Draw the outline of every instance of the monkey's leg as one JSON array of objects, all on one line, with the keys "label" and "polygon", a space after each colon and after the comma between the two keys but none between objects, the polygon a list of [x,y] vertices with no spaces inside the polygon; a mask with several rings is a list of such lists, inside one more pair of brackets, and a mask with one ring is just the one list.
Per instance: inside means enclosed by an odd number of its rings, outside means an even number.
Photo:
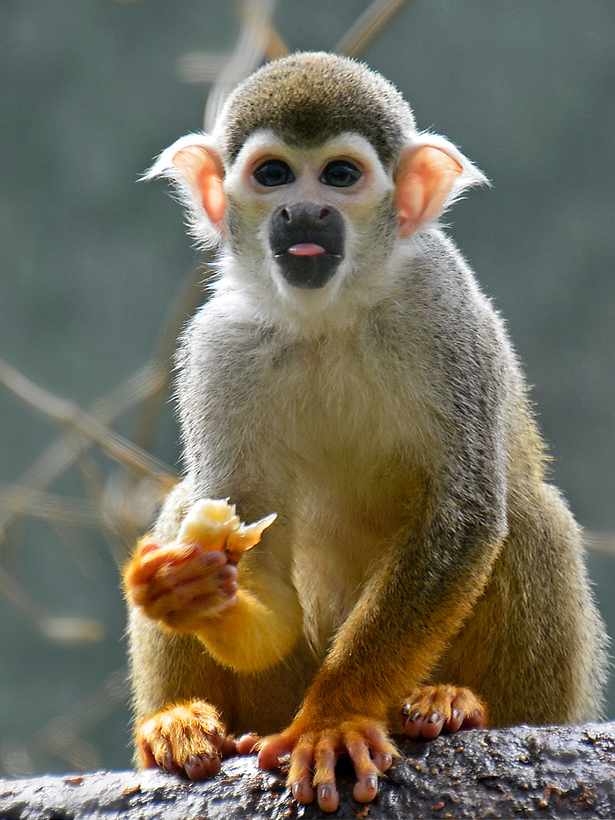
[{"label": "monkey's leg", "polygon": [[257,738],[248,734],[237,740],[228,736],[215,708],[205,701],[194,700],[185,704],[181,704],[162,710],[144,722],[136,732],[136,742],[141,765],[145,768],[158,766],[171,772],[184,773],[192,780],[202,780],[215,775],[219,772],[221,759],[237,754],[246,754],[252,751]]},{"label": "monkey's leg", "polygon": [[469,689],[448,685],[440,685],[415,688],[408,696],[402,708],[402,722],[406,735],[412,739],[418,738],[433,739],[443,731],[454,732],[461,729],[482,728],[487,723],[487,709],[483,702]]}]

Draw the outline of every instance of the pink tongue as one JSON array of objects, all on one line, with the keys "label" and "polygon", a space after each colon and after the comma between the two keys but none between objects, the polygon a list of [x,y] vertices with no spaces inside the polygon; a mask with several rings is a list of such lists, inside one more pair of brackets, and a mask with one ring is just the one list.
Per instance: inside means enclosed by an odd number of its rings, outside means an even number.
[{"label": "pink tongue", "polygon": [[319,255],[325,253],[325,249],[320,245],[312,243],[302,243],[291,246],[288,250],[288,253],[298,256],[302,256],[309,257]]}]

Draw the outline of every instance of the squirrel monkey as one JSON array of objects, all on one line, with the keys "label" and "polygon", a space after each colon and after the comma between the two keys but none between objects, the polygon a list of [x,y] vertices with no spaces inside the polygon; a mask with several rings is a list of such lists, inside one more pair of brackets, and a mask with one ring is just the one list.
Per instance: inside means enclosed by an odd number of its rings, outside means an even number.
[{"label": "squirrel monkey", "polygon": [[[289,784],[296,799],[333,812],[339,803],[334,770],[339,754],[349,754],[356,773],[355,799],[370,802],[395,753],[389,733],[428,738],[469,727],[581,722],[602,715],[608,641],[590,591],[579,529],[557,490],[545,481],[545,457],[518,363],[501,322],[458,250],[437,224],[439,216],[467,188],[487,180],[446,138],[417,130],[410,108],[393,86],[359,62],[323,53],[299,53],[265,65],[232,92],[212,132],[184,137],[164,151],[148,175],[174,181],[198,242],[219,245],[218,276],[211,296],[185,330],[179,356],[178,399],[186,476],[171,493],[152,532],[141,541],[125,573],[136,711],[136,745],[141,766],[159,766],[197,780],[217,773],[221,757],[258,748],[261,767],[274,768],[290,752]],[[203,520],[192,507],[206,499]]]}]

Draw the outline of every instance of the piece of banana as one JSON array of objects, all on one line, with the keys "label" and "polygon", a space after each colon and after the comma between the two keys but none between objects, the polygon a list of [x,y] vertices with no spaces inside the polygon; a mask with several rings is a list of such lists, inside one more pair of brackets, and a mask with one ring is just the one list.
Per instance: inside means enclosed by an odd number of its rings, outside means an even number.
[{"label": "piece of banana", "polygon": [[236,512],[236,506],[228,503],[228,499],[202,499],[195,503],[189,510],[180,528],[178,535],[178,542],[183,543],[195,542],[210,550],[223,549],[231,563],[238,563],[244,552],[259,543],[263,531],[275,521],[277,513],[271,514],[249,525],[242,523]]}]

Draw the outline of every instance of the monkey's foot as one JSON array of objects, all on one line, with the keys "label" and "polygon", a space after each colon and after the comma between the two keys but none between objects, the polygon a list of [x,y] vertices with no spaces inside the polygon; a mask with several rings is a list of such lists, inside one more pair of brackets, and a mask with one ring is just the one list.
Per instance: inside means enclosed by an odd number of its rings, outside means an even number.
[{"label": "monkey's foot", "polygon": [[419,738],[432,739],[438,736],[442,731],[453,732],[463,729],[481,728],[486,724],[487,716],[486,705],[468,689],[456,687],[452,685],[438,685],[419,688],[412,691],[402,708],[402,721],[406,735],[411,739]]},{"label": "monkey's foot", "polygon": [[161,711],[143,723],[137,733],[137,744],[143,768],[159,767],[174,773],[183,773],[193,780],[203,780],[218,774],[222,759],[235,754],[247,754],[254,748],[256,737],[248,735],[236,740],[227,736],[215,708],[204,701],[194,700],[184,705],[178,705]]},{"label": "monkey's foot", "polygon": [[322,811],[334,812],[340,803],[335,778],[335,766],[339,756],[345,753],[349,756],[354,767],[357,779],[353,793],[358,802],[369,802],[376,796],[378,788],[378,776],[389,768],[398,752],[389,740],[383,723],[374,719],[357,717],[326,728],[305,731],[297,725],[297,721],[281,734],[268,737],[258,743],[259,753],[259,764],[262,768],[273,769],[278,767],[279,759],[290,752],[291,757],[287,783],[297,801],[305,804],[313,802],[316,790],[318,805]]}]

